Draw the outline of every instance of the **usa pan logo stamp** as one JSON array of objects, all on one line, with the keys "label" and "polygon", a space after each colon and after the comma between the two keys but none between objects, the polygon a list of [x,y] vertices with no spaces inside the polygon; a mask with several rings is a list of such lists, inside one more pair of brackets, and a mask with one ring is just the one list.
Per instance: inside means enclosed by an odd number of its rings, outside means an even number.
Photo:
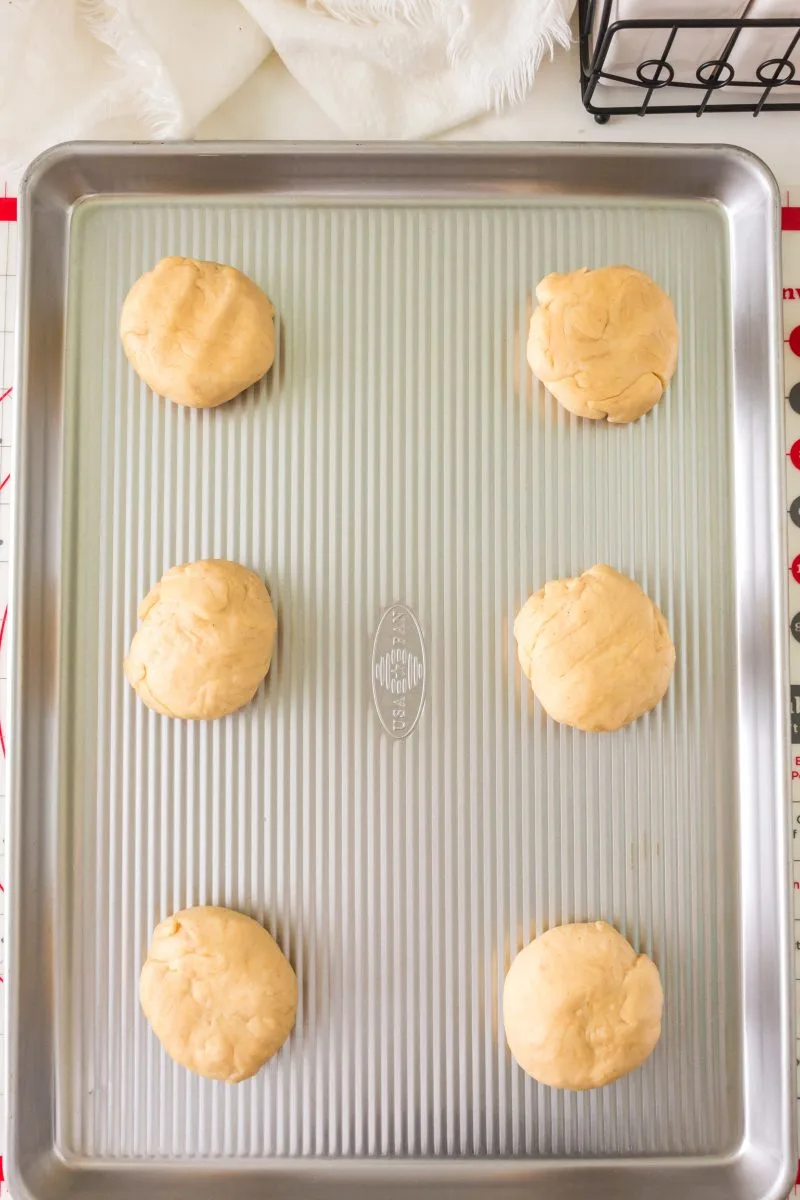
[{"label": "usa pan logo stamp", "polygon": [[393,605],[382,614],[374,637],[371,663],[373,699],[380,722],[387,733],[395,739],[407,738],[417,726],[424,706],[426,690],[426,663],[424,642],[420,625],[415,615],[406,605],[399,603]]}]

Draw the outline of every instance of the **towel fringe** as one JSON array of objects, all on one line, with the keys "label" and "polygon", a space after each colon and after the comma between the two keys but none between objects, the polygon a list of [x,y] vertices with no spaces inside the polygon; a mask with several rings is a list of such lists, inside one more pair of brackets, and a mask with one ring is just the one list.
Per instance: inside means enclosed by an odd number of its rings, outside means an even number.
[{"label": "towel fringe", "polygon": [[135,114],[145,122],[155,139],[166,139],[187,136],[190,131],[185,128],[185,116],[178,96],[161,58],[146,42],[136,36],[130,16],[123,16],[117,8],[106,0],[76,0],[76,12],[96,39],[115,52],[114,64],[128,85],[132,78],[135,85],[131,90]]}]

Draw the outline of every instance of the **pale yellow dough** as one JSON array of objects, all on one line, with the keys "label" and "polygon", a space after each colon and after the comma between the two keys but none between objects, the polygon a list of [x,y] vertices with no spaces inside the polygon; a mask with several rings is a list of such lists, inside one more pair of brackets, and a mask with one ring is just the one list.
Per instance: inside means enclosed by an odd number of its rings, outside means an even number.
[{"label": "pale yellow dough", "polygon": [[152,390],[180,404],[196,408],[214,407],[232,399],[263,376],[273,363],[275,352],[274,308],[266,294],[246,275],[230,266],[187,258],[167,257],[133,284],[124,302],[120,322],[120,333],[124,350],[135,371]]},{"label": "pale yellow dough", "polygon": [[635,582],[607,565],[596,565],[578,577],[552,581],[529,597],[513,623],[519,662],[541,704],[553,720],[589,732],[613,731],[632,722],[656,706],[666,693],[675,666],[675,651],[664,615]]},{"label": "pale yellow dough", "polygon": [[531,320],[526,353],[532,372],[567,410],[587,419],[607,418],[610,423],[625,423],[638,419],[659,402],[677,366],[679,334],[673,305],[668,295],[646,274],[624,265],[545,276],[536,289],[537,306]]},{"label": "pale yellow dough", "polygon": [[138,612],[140,623],[123,666],[128,680],[146,705],[163,715],[194,720],[216,719],[233,712],[249,702],[269,670],[278,625],[268,589],[255,573],[236,563],[223,560],[204,560],[171,568],[143,599]]},{"label": "pale yellow dough", "polygon": [[580,1090],[603,1086],[639,1067],[654,1050],[661,1032],[663,993],[658,969],[646,955],[637,955],[624,936],[603,921],[589,924],[569,924],[553,928],[528,944],[515,958],[506,977],[503,996],[503,1018],[509,1049],[522,1069],[539,1082],[553,1087]]},{"label": "pale yellow dough", "polygon": [[241,913],[222,907],[193,907],[176,913],[157,925],[140,978],[139,992],[142,1009],[164,1049],[177,1063],[202,1076],[232,1084],[254,1075],[282,1046],[294,1026],[298,993],[296,974],[272,937],[259,923]]}]

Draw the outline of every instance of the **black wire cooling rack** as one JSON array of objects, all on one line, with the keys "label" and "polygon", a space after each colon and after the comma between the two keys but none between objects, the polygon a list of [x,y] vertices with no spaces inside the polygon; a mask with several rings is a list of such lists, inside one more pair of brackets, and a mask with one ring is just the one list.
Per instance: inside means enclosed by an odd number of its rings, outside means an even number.
[{"label": "black wire cooling rack", "polygon": [[[625,114],[672,113],[749,112],[756,116],[765,111],[800,111],[800,78],[791,59],[800,42],[800,0],[796,16],[785,18],[753,18],[746,16],[729,19],[671,19],[667,18],[612,20],[613,0],[579,0],[581,91],[584,105],[598,123],[606,123],[612,116]],[[690,30],[720,32],[721,54],[696,64],[694,79],[678,78],[670,57],[679,33]],[[638,63],[631,74],[618,74],[613,68],[613,51],[626,30],[664,32],[661,52]],[[739,78],[731,59],[743,31],[771,30],[776,53],[756,67],[755,78]]]}]

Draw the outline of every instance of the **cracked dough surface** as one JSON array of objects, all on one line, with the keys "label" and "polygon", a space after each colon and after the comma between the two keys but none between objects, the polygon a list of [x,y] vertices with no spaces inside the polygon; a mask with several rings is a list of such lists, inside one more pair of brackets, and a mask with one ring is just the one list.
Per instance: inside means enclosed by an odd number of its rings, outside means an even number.
[{"label": "cracked dough surface", "polygon": [[140,626],[134,636],[124,666],[126,676],[145,704],[163,715],[194,720],[216,719],[247,705],[269,671],[278,624],[267,587],[255,573],[236,563],[224,560],[203,560],[170,568],[143,600],[138,611]]},{"label": "cracked dough surface", "polygon": [[603,1086],[640,1066],[652,1052],[660,1036],[663,995],[658,969],[646,955],[638,955],[626,939],[611,925],[601,922],[560,925],[537,937],[516,956],[505,979],[503,997],[503,1017],[508,1047],[521,1068],[539,1082],[554,1087],[581,1090]]},{"label": "cracked dough surface", "polygon": [[222,907],[200,906],[179,911],[157,925],[140,978],[139,992],[142,1009],[164,1049],[179,1064],[200,1075],[232,1084],[254,1075],[282,1046],[294,1026],[298,993],[296,975],[274,939],[258,922],[239,912]]},{"label": "cracked dough surface", "polygon": [[537,307],[532,315],[526,354],[533,373],[567,410],[589,420],[607,418],[610,423],[624,423],[636,420],[658,403],[676,368],[679,336],[673,305],[668,295],[646,274],[624,265],[590,270],[585,268],[566,274],[549,274],[536,288]]},{"label": "cracked dough surface", "polygon": [[125,352],[135,371],[152,390],[180,404],[196,408],[214,407],[231,399],[261,378],[273,364],[275,352],[274,308],[266,294],[247,276],[229,265],[172,256],[163,259],[133,285],[124,302],[120,320],[120,335]]},{"label": "cracked dough surface", "polygon": [[598,564],[578,577],[552,581],[529,597],[515,619],[514,630],[520,665],[541,705],[555,721],[589,732],[609,732],[627,725],[655,707],[666,693],[675,666],[675,651],[664,615],[635,582],[607,565]]}]

